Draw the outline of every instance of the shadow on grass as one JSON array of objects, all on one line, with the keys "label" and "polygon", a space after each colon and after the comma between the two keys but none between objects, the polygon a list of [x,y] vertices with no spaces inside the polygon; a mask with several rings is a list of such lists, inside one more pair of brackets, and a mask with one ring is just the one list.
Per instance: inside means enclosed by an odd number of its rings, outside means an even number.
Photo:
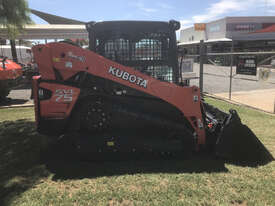
[{"label": "shadow on grass", "polygon": [[[60,180],[75,179],[90,178],[128,174],[157,173],[172,173],[176,174],[181,173],[211,173],[228,172],[228,170],[225,166],[225,163],[246,167],[256,167],[260,165],[268,164],[271,160],[259,162],[243,161],[229,161],[221,159],[217,159],[213,154],[206,153],[195,154],[191,156],[187,157],[182,154],[172,156],[155,156],[151,154],[128,154],[130,153],[112,154],[99,158],[93,156],[100,155],[100,153],[87,154],[83,157],[82,153],[80,158],[78,154],[62,150],[62,146],[57,143],[43,152],[42,159],[43,164],[45,164],[47,169],[54,174],[53,180]],[[64,149],[67,146],[63,146]]]},{"label": "shadow on grass", "polygon": [[5,98],[5,99],[0,101],[0,106],[5,106],[16,105],[23,104],[29,101],[30,100],[24,99],[17,99]]},{"label": "shadow on grass", "polygon": [[45,136],[40,135],[36,132],[34,122],[24,119],[23,120],[9,121],[0,123],[0,206],[8,205],[15,200],[19,195],[43,181],[53,174],[52,180],[63,180],[89,178],[127,174],[160,173],[207,173],[228,172],[224,161],[215,159],[208,155],[198,155],[184,159],[178,156],[170,158],[156,157],[150,156],[132,157],[124,155],[123,160],[115,158],[113,161],[86,161],[80,160],[76,153],[71,152],[62,141],[53,144],[49,142]]},{"label": "shadow on grass", "polygon": [[[228,172],[228,170],[225,166],[224,161],[211,158],[210,156],[206,156],[198,155],[184,159],[179,155],[171,157],[155,156],[148,154],[147,155],[141,154],[134,155],[124,154],[120,154],[104,157],[104,160],[96,160],[91,161],[89,157],[82,158],[82,161],[79,161],[79,157],[73,154],[69,154],[59,149],[53,147],[45,153],[44,152],[43,162],[51,173],[54,173],[53,179],[58,180],[75,179],[90,178],[128,174],[157,173],[201,173],[205,172],[209,173],[216,172]],[[95,153],[90,155],[96,155]]]},{"label": "shadow on grass", "polygon": [[31,80],[25,79],[21,81],[21,83],[14,87],[13,86],[13,90],[30,89],[32,88]]},{"label": "shadow on grass", "polygon": [[50,174],[40,162],[40,150],[47,145],[45,137],[41,136],[36,133],[35,128],[34,122],[29,120],[23,119],[22,120],[1,122],[0,125],[0,206],[9,205],[11,200],[15,198],[28,189],[32,187],[36,184],[43,178],[47,177]]}]

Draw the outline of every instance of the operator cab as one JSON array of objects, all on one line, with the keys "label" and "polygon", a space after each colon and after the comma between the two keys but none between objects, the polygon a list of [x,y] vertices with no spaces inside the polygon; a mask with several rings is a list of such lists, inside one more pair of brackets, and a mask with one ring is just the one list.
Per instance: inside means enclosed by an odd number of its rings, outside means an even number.
[{"label": "operator cab", "polygon": [[107,58],[123,65],[132,67],[141,72],[163,81],[178,83],[179,71],[178,66],[176,36],[175,31],[179,29],[180,23],[176,21],[172,20],[168,22],[150,21],[120,21],[90,22],[85,25],[89,33],[89,49]]}]

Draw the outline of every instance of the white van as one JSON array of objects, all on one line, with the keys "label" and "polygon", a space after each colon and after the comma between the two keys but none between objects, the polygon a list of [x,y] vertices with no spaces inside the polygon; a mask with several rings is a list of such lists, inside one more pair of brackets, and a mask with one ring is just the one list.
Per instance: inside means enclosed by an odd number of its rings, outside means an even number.
[{"label": "white van", "polygon": [[[16,50],[17,54],[18,62],[23,64],[27,64],[31,62],[32,58],[32,56],[31,47],[21,46],[16,46]],[[7,58],[12,60],[11,46],[9,45],[0,45],[0,56],[9,57]]]}]

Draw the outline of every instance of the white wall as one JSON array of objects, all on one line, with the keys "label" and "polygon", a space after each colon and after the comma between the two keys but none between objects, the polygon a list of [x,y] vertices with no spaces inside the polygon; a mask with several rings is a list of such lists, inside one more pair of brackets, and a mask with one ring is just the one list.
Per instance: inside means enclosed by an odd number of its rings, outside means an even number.
[{"label": "white wall", "polygon": [[205,40],[205,31],[196,31],[195,32],[194,27],[190,27],[192,28],[185,29],[180,31],[180,42],[193,42],[203,40]]},{"label": "white wall", "polygon": [[[26,51],[32,49],[30,47],[20,46],[16,46],[17,56],[19,64],[20,63],[26,64],[30,62],[31,62],[31,54]],[[10,45],[0,45],[0,56],[3,56],[7,57],[12,60],[11,48]]]},{"label": "white wall", "polygon": [[207,40],[216,39],[221,39],[226,37],[226,18],[222,19],[208,23],[206,26]]}]

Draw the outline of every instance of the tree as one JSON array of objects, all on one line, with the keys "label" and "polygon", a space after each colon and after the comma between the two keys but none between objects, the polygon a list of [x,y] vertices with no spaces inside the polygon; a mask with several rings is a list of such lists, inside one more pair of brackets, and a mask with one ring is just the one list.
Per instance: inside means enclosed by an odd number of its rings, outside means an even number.
[{"label": "tree", "polygon": [[29,17],[30,12],[27,1],[25,0],[0,0],[0,25],[3,25],[6,29],[7,27],[8,36],[10,40],[11,46],[11,50],[13,58],[14,61],[17,62],[17,57],[15,44],[15,40],[18,35],[23,29],[26,24],[28,24],[32,23],[30,16]]}]

